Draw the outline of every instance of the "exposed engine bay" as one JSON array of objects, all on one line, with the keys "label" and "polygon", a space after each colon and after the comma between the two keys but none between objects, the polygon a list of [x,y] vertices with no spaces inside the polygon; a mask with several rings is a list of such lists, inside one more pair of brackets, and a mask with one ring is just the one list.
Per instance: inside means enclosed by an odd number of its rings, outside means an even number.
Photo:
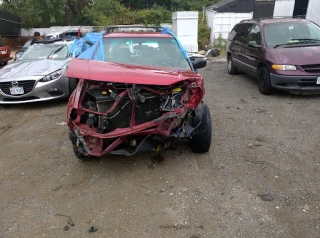
[{"label": "exposed engine bay", "polygon": [[[131,155],[138,152],[149,151],[157,151],[168,147],[175,138],[191,137],[201,123],[195,123],[194,121],[196,110],[190,106],[190,102],[198,99],[193,95],[199,95],[198,88],[194,86],[187,80],[171,86],[142,85],[119,83],[112,83],[97,81],[91,81],[81,80],[81,95],[79,99],[78,108],[73,108],[70,112],[68,124],[70,129],[69,135],[75,150],[84,155],[99,156],[106,154]],[[202,98],[201,94],[198,98]]]}]

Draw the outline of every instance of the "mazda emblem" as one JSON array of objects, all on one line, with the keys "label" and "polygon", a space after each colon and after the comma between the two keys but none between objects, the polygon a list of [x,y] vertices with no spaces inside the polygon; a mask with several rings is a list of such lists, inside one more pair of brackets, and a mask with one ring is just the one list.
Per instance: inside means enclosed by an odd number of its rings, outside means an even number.
[{"label": "mazda emblem", "polygon": [[13,81],[12,84],[13,88],[14,87],[18,86],[18,82],[17,81]]}]

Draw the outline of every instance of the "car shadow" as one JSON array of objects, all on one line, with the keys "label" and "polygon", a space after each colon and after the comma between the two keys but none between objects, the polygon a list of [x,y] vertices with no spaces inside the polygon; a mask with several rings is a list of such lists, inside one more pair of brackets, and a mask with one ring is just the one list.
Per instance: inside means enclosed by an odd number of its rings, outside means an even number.
[{"label": "car shadow", "polygon": [[[167,166],[175,166],[173,160],[181,159],[184,160],[186,156],[180,156],[183,154],[193,154],[189,146],[189,141],[182,139],[177,139],[167,148],[159,152],[152,152],[139,153],[131,156],[127,156],[107,155],[100,157],[93,157],[88,159],[84,161],[80,161],[82,169],[87,170],[103,168],[109,170],[119,170],[122,166],[123,170],[136,167],[139,169],[143,168],[154,169],[158,167]],[[75,155],[73,159],[77,159]],[[181,164],[180,162],[176,164]]]}]

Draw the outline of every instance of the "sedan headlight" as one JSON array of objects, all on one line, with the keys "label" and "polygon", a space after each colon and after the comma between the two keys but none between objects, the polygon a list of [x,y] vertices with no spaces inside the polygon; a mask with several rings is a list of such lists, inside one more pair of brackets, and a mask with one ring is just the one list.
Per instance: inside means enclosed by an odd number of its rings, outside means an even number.
[{"label": "sedan headlight", "polygon": [[46,82],[57,79],[58,78],[62,75],[64,69],[59,69],[61,70],[58,70],[46,76],[39,81],[41,82]]},{"label": "sedan headlight", "polygon": [[272,65],[272,68],[276,70],[287,71],[294,71],[296,70],[296,66],[292,65]]}]

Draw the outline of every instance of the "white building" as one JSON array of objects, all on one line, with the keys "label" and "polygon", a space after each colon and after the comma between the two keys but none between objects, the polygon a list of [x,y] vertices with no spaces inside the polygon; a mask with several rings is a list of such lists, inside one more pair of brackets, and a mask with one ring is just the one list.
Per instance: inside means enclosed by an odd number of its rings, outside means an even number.
[{"label": "white building", "polygon": [[207,24],[211,29],[211,34],[210,39],[211,43],[221,35],[225,39],[227,38],[229,33],[235,25],[242,20],[246,19],[268,17],[289,17],[296,16],[303,17],[316,23],[320,26],[320,15],[318,12],[320,9],[320,0],[223,0],[206,8]]},{"label": "white building", "polygon": [[273,16],[277,17],[278,16],[301,16],[316,23],[320,26],[320,15],[318,11],[320,10],[320,0],[276,0],[274,6],[274,11]]},{"label": "white building", "polygon": [[209,28],[211,28],[210,42],[213,43],[215,39],[219,38],[220,34],[223,39],[227,39],[229,33],[236,24],[243,20],[248,19],[252,19],[254,7],[254,0],[223,0],[206,8],[207,24]]},{"label": "white building", "polygon": [[188,52],[192,53],[193,52],[198,52],[198,12],[192,11],[179,11],[177,12],[173,12],[172,17],[172,30],[174,34],[178,37],[182,44]]}]

